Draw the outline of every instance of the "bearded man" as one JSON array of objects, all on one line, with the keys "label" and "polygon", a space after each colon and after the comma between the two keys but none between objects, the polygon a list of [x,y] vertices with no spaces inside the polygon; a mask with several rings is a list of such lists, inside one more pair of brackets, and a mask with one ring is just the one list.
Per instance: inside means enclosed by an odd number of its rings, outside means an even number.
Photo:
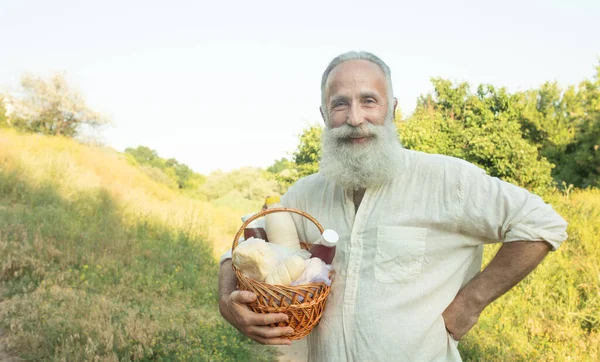
[{"label": "bearded man", "polygon": [[[303,210],[316,217],[324,227],[336,230],[340,236],[333,265],[336,274],[322,319],[308,337],[309,361],[460,361],[457,343],[475,324],[486,306],[514,286],[536,267],[550,250],[555,250],[567,238],[565,221],[543,200],[525,190],[487,175],[479,168],[463,160],[406,150],[399,143],[393,117],[397,103],[393,96],[390,69],[381,59],[367,52],[349,52],[334,58],[323,73],[321,111],[326,127],[323,137],[323,152],[319,173],[298,180],[281,199],[284,206]],[[255,300],[253,293],[235,291],[235,280],[230,261],[224,257],[220,274],[220,309],[223,317],[244,334],[263,344],[290,344],[285,337],[290,328],[269,328],[268,324],[285,320],[284,314],[258,315],[250,311],[245,304]],[[319,231],[305,219],[293,215],[301,240],[318,240]],[[490,264],[481,272],[483,244],[494,242],[504,243]]]}]

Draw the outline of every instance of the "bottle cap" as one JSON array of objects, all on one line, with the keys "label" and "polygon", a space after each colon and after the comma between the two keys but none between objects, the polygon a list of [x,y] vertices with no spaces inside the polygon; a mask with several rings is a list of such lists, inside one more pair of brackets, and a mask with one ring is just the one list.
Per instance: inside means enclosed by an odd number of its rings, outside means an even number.
[{"label": "bottle cap", "polygon": [[337,232],[331,229],[326,229],[322,234],[318,242],[316,243],[329,247],[335,247],[339,239],[339,236]]},{"label": "bottle cap", "polygon": [[266,198],[266,205],[270,205],[281,202],[280,201],[280,196],[270,196]]}]

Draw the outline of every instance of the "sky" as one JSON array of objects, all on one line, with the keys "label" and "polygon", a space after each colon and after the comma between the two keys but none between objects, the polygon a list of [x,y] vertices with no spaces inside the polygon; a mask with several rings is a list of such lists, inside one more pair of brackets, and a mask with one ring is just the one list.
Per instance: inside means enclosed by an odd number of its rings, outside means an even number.
[{"label": "sky", "polygon": [[279,1],[63,1],[0,0],[0,87],[16,88],[21,74],[28,72],[43,76],[64,71],[70,85],[82,92],[90,107],[109,116],[114,124],[102,130],[101,140],[117,150],[144,145],[156,150],[164,158],[175,158],[203,175],[218,170],[229,171],[246,166],[267,167],[281,157],[291,157],[303,129],[322,122],[319,112],[321,75],[330,60],[339,54],[351,50],[366,50],[378,55],[391,67],[395,96],[404,115],[413,112],[418,96],[432,92],[431,77],[443,77],[456,82],[487,83],[513,91],[535,88],[547,81],[555,81],[564,87],[593,77],[600,58],[600,0],[490,1]]}]

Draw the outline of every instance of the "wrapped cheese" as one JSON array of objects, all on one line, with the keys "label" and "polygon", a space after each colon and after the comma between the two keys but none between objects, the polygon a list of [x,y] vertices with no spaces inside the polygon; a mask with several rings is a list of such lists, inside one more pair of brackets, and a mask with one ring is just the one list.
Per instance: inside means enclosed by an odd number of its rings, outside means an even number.
[{"label": "wrapped cheese", "polygon": [[232,257],[233,264],[245,275],[253,279],[261,282],[265,281],[266,276],[279,264],[278,254],[263,240],[255,238],[249,238],[249,239],[238,245],[233,252]]}]

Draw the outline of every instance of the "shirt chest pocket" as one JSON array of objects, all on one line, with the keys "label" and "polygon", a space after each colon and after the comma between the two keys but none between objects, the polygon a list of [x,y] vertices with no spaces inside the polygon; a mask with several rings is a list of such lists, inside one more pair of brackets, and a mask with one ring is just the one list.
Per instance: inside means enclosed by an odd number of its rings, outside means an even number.
[{"label": "shirt chest pocket", "polygon": [[374,271],[375,277],[379,282],[386,283],[405,283],[413,279],[421,273],[426,247],[426,243],[427,229],[414,227],[383,226],[377,228],[377,247]]}]

